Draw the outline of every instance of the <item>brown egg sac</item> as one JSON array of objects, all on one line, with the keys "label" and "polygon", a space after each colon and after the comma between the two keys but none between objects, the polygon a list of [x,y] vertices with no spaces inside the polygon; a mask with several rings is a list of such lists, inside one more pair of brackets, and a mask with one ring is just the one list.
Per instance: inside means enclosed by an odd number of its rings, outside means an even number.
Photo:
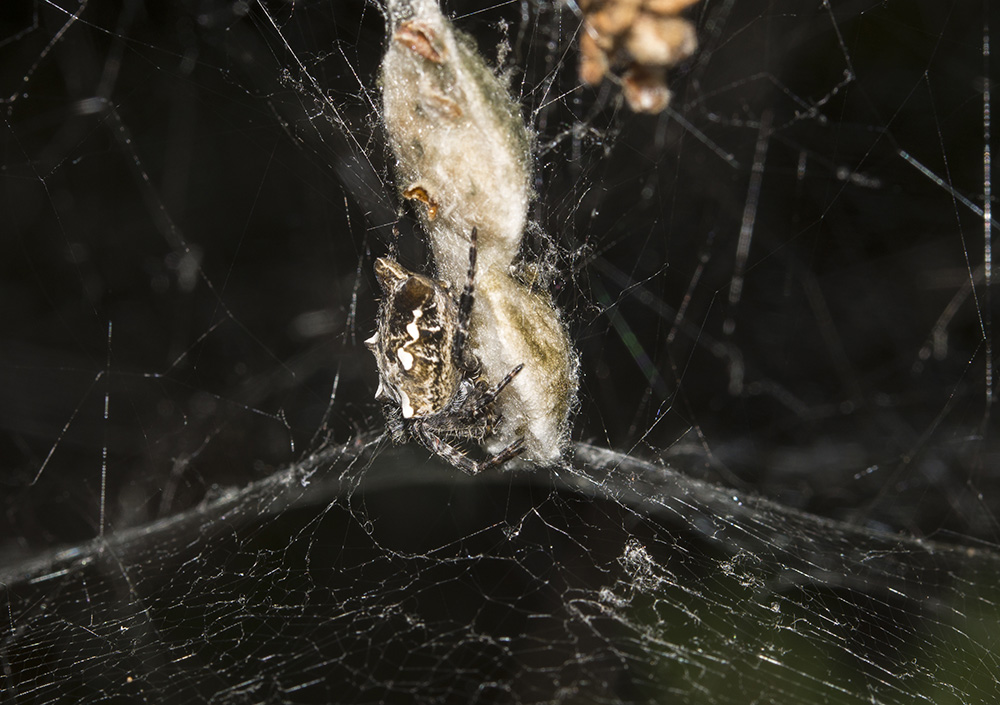
[{"label": "brown egg sac", "polygon": [[637,112],[658,113],[668,106],[671,96],[665,80],[667,69],[692,55],[697,48],[697,39],[693,25],[676,14],[697,0],[580,0],[579,6],[583,14],[583,26],[581,30],[579,76],[588,85],[598,85],[614,68],[624,68],[621,78],[624,95],[631,109]]}]

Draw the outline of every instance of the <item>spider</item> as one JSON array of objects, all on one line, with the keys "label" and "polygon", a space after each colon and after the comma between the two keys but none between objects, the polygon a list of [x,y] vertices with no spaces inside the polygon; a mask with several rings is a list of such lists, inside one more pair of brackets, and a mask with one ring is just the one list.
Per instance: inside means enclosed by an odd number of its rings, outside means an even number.
[{"label": "spider", "polygon": [[496,385],[490,386],[484,378],[479,360],[466,348],[469,321],[473,305],[478,232],[473,228],[470,238],[468,278],[460,297],[456,300],[448,283],[409,271],[392,259],[380,258],[375,261],[375,275],[385,295],[379,307],[376,333],[364,342],[375,357],[379,375],[379,385],[375,397],[382,402],[388,428],[395,443],[403,443],[410,437],[460,470],[472,474],[501,465],[524,451],[524,439],[520,438],[486,461],[475,461],[446,439],[481,441],[495,429],[501,418],[493,406],[497,397],[522,369],[523,365],[516,366]]}]

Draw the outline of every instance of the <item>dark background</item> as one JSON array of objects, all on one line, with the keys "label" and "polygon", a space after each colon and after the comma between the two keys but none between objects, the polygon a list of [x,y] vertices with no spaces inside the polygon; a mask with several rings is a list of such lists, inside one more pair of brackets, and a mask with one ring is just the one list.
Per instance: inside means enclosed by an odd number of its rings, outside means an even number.
[{"label": "dark background", "polygon": [[[476,514],[455,510],[465,500],[489,517],[553,508],[552,472],[487,478],[472,499],[448,487],[465,479],[434,471],[421,511],[404,473],[388,473],[371,505],[331,504],[322,515],[356,520],[318,531],[296,502],[260,514],[280,521],[239,534],[257,505],[242,501],[239,520],[199,509],[342,443],[421,474],[432,466],[421,451],[387,454],[371,440],[384,423],[374,400],[375,364],[360,342],[372,332],[377,297],[370,264],[393,247],[413,269],[431,266],[411,211],[397,200],[378,116],[377,70],[385,26],[377,6],[360,2],[102,2],[0,4],[0,566],[16,578],[54,550],[125,531],[153,532],[124,552],[137,566],[188,565],[213,592],[239,600],[247,582],[226,593],[207,571],[266,579],[268,559],[285,549],[282,566],[310,564],[313,546],[348,553],[368,521],[397,538],[357,539],[383,563],[351,588],[387,583],[397,540],[412,539],[420,553],[455,539],[471,554]],[[542,261],[582,357],[582,382],[573,438],[663,464],[728,494],[761,495],[863,532],[880,531],[991,551],[998,537],[998,448],[986,380],[996,306],[983,277],[984,88],[995,63],[983,57],[987,2],[709,2],[690,8],[702,49],[670,76],[675,101],[660,117],[630,114],[609,82],[595,90],[577,86],[573,40],[580,20],[566,5],[549,3],[449,3],[449,12],[491,60],[505,37],[511,48],[503,64],[536,137],[536,199],[524,253]],[[602,526],[668,543],[665,515],[569,499],[541,527],[591,536],[512,559],[537,578],[548,564],[577,565],[573,546],[603,567]],[[924,610],[887,603],[890,568],[880,569],[871,629]],[[822,565],[853,586],[851,570],[824,564],[842,548],[832,540],[809,559],[767,554],[776,563]],[[159,595],[160,605],[176,606],[198,580],[181,571]],[[436,587],[451,581],[414,567],[437,607],[466,604]],[[748,258],[740,264],[736,248],[749,203],[755,207]],[[128,588],[112,580],[102,618],[108,627]],[[197,640],[204,611],[168,618],[192,631],[169,639]],[[768,519],[761,539],[772,548],[780,544],[785,519]],[[448,506],[448,532],[410,531],[432,525],[440,502]],[[59,605],[58,594],[24,593],[25,605]],[[916,578],[896,575],[908,587],[945,585],[944,577]],[[743,296],[731,306],[730,285],[744,271]],[[74,572],[73,598],[81,605],[85,572]],[[763,154],[759,193],[751,188],[756,155]],[[704,581],[713,563],[696,563],[689,576]],[[156,526],[182,520],[167,544]],[[893,641],[875,628],[879,655]],[[514,609],[553,615],[543,603]],[[294,585],[280,595],[305,606]],[[845,615],[868,600],[850,596]],[[31,622],[12,618],[10,636]],[[231,544],[210,542],[232,528]]]},{"label": "dark background", "polygon": [[[504,64],[536,134],[538,197],[525,250],[550,267],[552,284],[583,357],[581,405],[574,436],[647,457],[696,452],[683,470],[831,516],[929,535],[942,530],[995,539],[996,444],[986,399],[984,327],[995,315],[982,275],[983,221],[959,197],[981,207],[983,187],[983,9],[978,3],[836,3],[832,7],[742,3],[693,7],[703,49],[673,74],[673,111],[653,118],[625,112],[609,82],[596,91],[576,87],[572,41],[579,19],[560,5],[452,7],[489,58],[504,35],[513,47]],[[243,10],[225,3],[89,3],[78,20],[52,5],[18,2],[2,7],[0,82],[4,113],[0,199],[3,216],[0,436],[6,550],[28,550],[95,536],[104,497],[106,527],[131,526],[193,504],[215,485],[243,485],[322,446],[381,426],[372,361],[357,342],[371,332],[375,300],[370,262],[395,244],[410,267],[429,267],[411,214],[396,201],[375,110],[383,17],[364,3],[272,3]],[[741,300],[732,308],[728,299],[763,119],[770,126]],[[935,325],[956,297],[941,346],[931,347]],[[945,184],[938,186],[912,165],[914,159]]]}]

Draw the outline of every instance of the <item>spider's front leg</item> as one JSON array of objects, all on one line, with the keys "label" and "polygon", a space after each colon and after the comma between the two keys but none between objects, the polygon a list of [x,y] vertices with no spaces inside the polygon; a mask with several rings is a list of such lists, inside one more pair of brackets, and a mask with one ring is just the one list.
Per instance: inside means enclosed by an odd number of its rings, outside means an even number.
[{"label": "spider's front leg", "polygon": [[520,363],[510,372],[496,385],[492,388],[485,391],[477,397],[472,398],[473,402],[469,412],[472,419],[477,419],[488,412],[497,397],[503,390],[506,386],[510,384],[517,375],[523,369],[524,365]]},{"label": "spider's front leg", "polygon": [[398,405],[391,403],[385,403],[383,406],[383,411],[386,421],[386,426],[389,431],[394,444],[402,444],[406,442],[407,438],[406,425],[400,409]]},{"label": "spider's front leg", "polygon": [[489,459],[482,462],[477,462],[468,457],[463,451],[450,444],[441,438],[422,421],[416,421],[413,425],[412,429],[414,437],[431,452],[446,460],[455,467],[470,475],[475,475],[481,472],[501,465],[512,459],[524,451],[524,442],[523,438],[517,440]]},{"label": "spider's front leg", "polygon": [[525,450],[524,443],[524,438],[519,438],[486,461],[479,463],[478,466],[480,471],[490,468],[499,466],[514,458]]},{"label": "spider's front leg", "polygon": [[411,429],[414,437],[418,442],[430,451],[447,461],[455,467],[470,475],[474,475],[481,471],[480,464],[468,457],[464,452],[440,438],[423,420],[417,420],[413,424]]}]

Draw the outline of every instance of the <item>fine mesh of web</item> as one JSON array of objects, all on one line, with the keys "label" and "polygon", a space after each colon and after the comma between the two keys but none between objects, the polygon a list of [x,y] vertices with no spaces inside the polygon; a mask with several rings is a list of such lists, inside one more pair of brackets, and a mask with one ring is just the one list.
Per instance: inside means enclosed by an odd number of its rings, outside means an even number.
[{"label": "fine mesh of web", "polygon": [[705,0],[688,10],[702,48],[668,77],[674,100],[662,116],[631,115],[614,83],[584,88],[575,73],[579,17],[571,3],[447,3],[445,13],[507,77],[536,141],[525,258],[555,297],[581,355],[581,409],[574,421],[575,455],[562,467],[467,478],[412,448],[391,449],[381,440],[374,365],[360,343],[375,329],[374,257],[390,254],[420,272],[433,268],[411,205],[398,203],[380,113],[377,77],[385,40],[384,7],[372,2],[2,3],[0,7],[0,508],[0,691],[5,702],[934,702],[997,702],[998,454],[993,417],[991,81],[987,6],[974,3],[760,3]]},{"label": "fine mesh of web", "polygon": [[997,697],[997,633],[994,623],[1000,565],[997,555],[849,528],[715,488],[672,471],[587,446],[578,447],[579,466],[552,478],[524,474],[477,484],[398,451],[361,459],[343,448],[158,524],[41,559],[3,577],[11,627],[2,650],[10,702],[508,702],[680,702],[990,703]]},{"label": "fine mesh of web", "polygon": [[552,477],[527,474],[475,483],[399,450],[361,458],[348,449],[333,449],[307,463],[162,522],[38,560],[2,577],[11,628],[1,648],[11,702],[564,702],[680,702],[987,703],[996,701],[998,635],[994,623],[1000,561],[992,552],[948,547],[842,526],[715,488],[671,470],[580,445],[577,466]]}]

